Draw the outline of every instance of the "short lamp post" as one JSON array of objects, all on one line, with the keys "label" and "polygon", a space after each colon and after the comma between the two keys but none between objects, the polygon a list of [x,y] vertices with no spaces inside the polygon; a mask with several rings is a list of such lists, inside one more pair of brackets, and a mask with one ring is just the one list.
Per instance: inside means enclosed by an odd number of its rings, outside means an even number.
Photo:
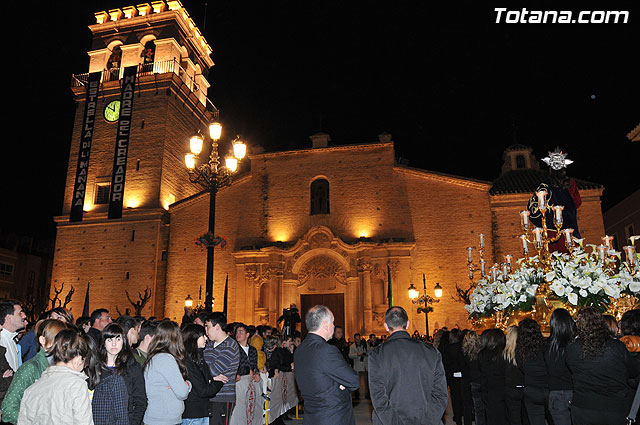
[{"label": "short lamp post", "polygon": [[[246,145],[237,137],[232,143],[232,151],[225,159],[225,164],[221,165],[218,150],[218,141],[221,137],[222,127],[217,119],[218,115],[217,110],[209,127],[209,137],[211,141],[211,151],[208,161],[201,160],[199,156],[203,149],[204,137],[199,133],[190,138],[190,152],[185,155],[185,164],[188,169],[190,181],[199,184],[210,193],[208,233],[215,238],[215,210],[216,196],[219,189],[230,185],[232,181],[232,175],[237,171],[239,161],[246,156]],[[213,281],[214,259],[214,245],[207,245],[206,279],[205,286],[205,311],[209,312],[213,311]]]},{"label": "short lamp post", "polygon": [[423,284],[424,294],[420,295],[418,291],[412,283],[408,289],[409,296],[413,304],[419,304],[416,312],[425,314],[426,330],[426,336],[429,337],[429,328],[428,313],[433,311],[433,307],[432,304],[439,302],[442,295],[443,290],[439,283],[436,284],[434,291],[435,298],[427,294],[426,281],[425,275],[423,272]]}]

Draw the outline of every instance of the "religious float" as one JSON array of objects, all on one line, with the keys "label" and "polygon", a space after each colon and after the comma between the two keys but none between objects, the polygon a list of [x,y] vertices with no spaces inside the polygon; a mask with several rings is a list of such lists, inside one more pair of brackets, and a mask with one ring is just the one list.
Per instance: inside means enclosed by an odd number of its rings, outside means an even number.
[{"label": "religious float", "polygon": [[[574,314],[580,307],[591,306],[606,314],[610,314],[619,319],[625,312],[640,305],[640,256],[636,251],[635,243],[640,236],[631,236],[629,245],[623,247],[624,255],[612,248],[612,236],[604,236],[600,245],[585,244],[577,229],[576,207],[570,196],[562,196],[571,192],[570,183],[560,188],[553,174],[561,175],[567,180],[564,168],[572,162],[558,149],[542,160],[550,166],[551,182],[542,182],[529,201],[528,208],[520,213],[520,220],[523,233],[520,237],[523,257],[515,261],[511,255],[505,255],[504,262],[494,264],[488,267],[484,251],[485,247],[484,234],[479,235],[478,261],[474,264],[474,247],[468,247],[468,265],[470,284],[467,294],[465,307],[472,325],[475,329],[494,327],[505,329],[526,317],[531,317],[539,322],[543,330],[548,330],[550,313],[556,308],[562,307]],[[474,281],[478,271],[480,276]]]}]

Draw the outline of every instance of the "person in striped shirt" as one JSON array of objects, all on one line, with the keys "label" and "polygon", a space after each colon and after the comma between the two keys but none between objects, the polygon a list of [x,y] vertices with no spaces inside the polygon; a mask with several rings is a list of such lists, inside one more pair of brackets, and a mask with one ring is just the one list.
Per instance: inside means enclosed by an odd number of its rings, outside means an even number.
[{"label": "person in striped shirt", "polygon": [[216,376],[222,374],[228,377],[229,381],[225,383],[219,392],[210,400],[212,417],[210,419],[210,425],[228,425],[235,401],[236,396],[235,391],[236,374],[238,370],[240,355],[238,343],[234,339],[230,337],[226,331],[227,324],[225,315],[220,312],[213,312],[206,318],[205,325],[205,329],[208,340],[204,350],[204,358],[211,371],[212,376]]}]

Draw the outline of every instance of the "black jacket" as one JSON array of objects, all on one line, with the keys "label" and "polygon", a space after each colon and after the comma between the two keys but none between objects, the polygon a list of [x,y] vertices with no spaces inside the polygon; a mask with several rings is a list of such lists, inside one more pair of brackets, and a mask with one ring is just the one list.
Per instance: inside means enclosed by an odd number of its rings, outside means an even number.
[{"label": "black jacket", "polygon": [[129,424],[132,425],[138,425],[142,424],[143,419],[147,406],[147,400],[144,376],[140,365],[133,356],[129,360],[122,376],[124,379],[128,393],[128,402]]},{"label": "black jacket", "polygon": [[[359,388],[360,384],[360,377],[345,361],[337,347],[329,344],[321,337],[310,332],[294,352],[295,373],[296,381],[304,400],[305,416],[304,421],[305,425],[355,425],[355,420],[353,412],[351,392]],[[340,390],[340,385],[345,386],[345,390]]]},{"label": "black jacket", "polygon": [[292,372],[291,365],[294,360],[293,352],[292,354],[288,349],[281,347],[277,347],[274,351],[272,355],[267,363],[267,368],[269,377],[273,377],[276,369],[283,372]]},{"label": "black jacket", "polygon": [[188,378],[191,383],[192,387],[187,399],[183,402],[185,407],[182,418],[201,418],[209,416],[209,399],[215,396],[222,387],[223,383],[219,381],[214,381],[211,376],[209,368],[203,359],[196,363],[191,358],[186,357],[186,365],[188,374]]},{"label": "black jacket", "polygon": [[631,406],[635,392],[635,389],[630,386],[628,381],[640,375],[640,365],[637,358],[633,358],[627,350],[624,344],[616,339],[612,338],[605,343],[605,349],[602,354],[582,359],[582,340],[578,339],[569,345],[567,352],[567,364],[572,373],[573,381],[573,392],[572,405],[583,408],[627,414]]},{"label": "black jacket", "polygon": [[250,371],[257,371],[258,354],[256,348],[248,344],[248,356],[242,347],[238,343],[239,349],[239,355],[240,353],[239,364],[237,374],[241,376],[248,375],[250,374]]},{"label": "black jacket", "polygon": [[374,409],[372,420],[373,424],[395,425],[440,424],[442,416],[446,408],[448,399],[445,373],[440,352],[431,345],[411,338],[407,331],[398,331],[391,334],[384,343],[370,351],[368,363],[369,388]]}]

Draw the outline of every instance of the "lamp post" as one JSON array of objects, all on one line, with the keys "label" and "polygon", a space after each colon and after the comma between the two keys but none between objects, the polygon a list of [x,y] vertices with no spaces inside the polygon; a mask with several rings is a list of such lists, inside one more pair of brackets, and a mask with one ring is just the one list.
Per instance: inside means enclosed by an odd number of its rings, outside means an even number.
[{"label": "lamp post", "polygon": [[[238,167],[238,162],[246,155],[246,145],[237,137],[232,143],[232,153],[225,158],[225,164],[221,165],[218,150],[218,141],[221,136],[222,127],[218,120],[218,111],[214,115],[214,119],[209,126],[209,136],[211,140],[211,152],[207,162],[199,160],[199,156],[202,151],[204,138],[199,132],[190,139],[190,152],[185,155],[185,164],[188,169],[190,181],[199,184],[208,191],[210,196],[209,209],[208,233],[215,238],[215,212],[216,196],[219,189],[230,185],[232,181],[231,177]],[[209,312],[213,311],[213,281],[214,259],[214,245],[207,245],[206,279],[205,286],[205,311]]]},{"label": "lamp post", "polygon": [[434,292],[435,298],[427,294],[426,281],[425,275],[423,272],[423,284],[424,294],[420,296],[418,291],[412,283],[408,289],[409,296],[413,304],[424,304],[424,306],[419,306],[416,312],[425,314],[426,336],[429,337],[429,328],[428,313],[434,310],[431,304],[439,302],[442,295],[442,288],[438,282],[434,288]]},{"label": "lamp post", "polygon": [[185,299],[185,307],[188,308],[192,308],[193,306],[193,300],[189,294]]}]

